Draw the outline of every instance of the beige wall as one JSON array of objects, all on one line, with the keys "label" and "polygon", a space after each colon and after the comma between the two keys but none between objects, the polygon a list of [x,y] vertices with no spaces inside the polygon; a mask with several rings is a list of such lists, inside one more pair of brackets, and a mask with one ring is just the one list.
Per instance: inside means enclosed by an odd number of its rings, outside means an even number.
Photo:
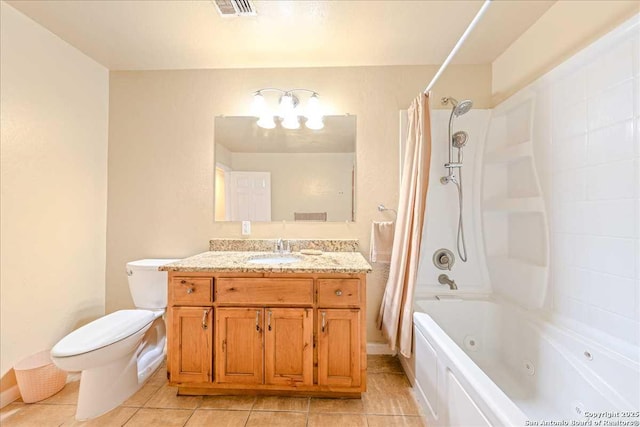
[{"label": "beige wall", "polygon": [[615,0],[560,0],[554,5],[492,63],[492,87],[493,105],[496,105],[517,91],[530,83],[632,16],[640,12],[640,2],[636,0],[619,1]]},{"label": "beige wall", "polygon": [[107,178],[108,104],[108,70],[103,67],[6,4],[1,2],[1,220],[1,271],[0,298],[1,370],[3,377],[14,363],[31,353],[49,348],[74,328],[104,314]]},{"label": "beige wall", "polygon": [[[214,117],[221,115],[245,115],[249,113],[252,92],[261,87],[304,87],[319,91],[330,115],[349,113],[357,115],[357,209],[355,222],[308,224],[286,222],[252,224],[252,237],[360,238],[362,253],[368,253],[371,220],[388,218],[375,210],[378,203],[395,206],[398,194],[398,110],[407,108],[410,102],[426,85],[437,70],[436,66],[329,68],[110,72],[109,178],[107,254],[107,312],[131,306],[124,267],[127,261],[147,257],[186,257],[208,249],[208,239],[216,237],[240,237],[240,223],[214,223],[213,218],[213,151]],[[474,99],[476,108],[488,108],[490,103],[490,66],[453,66],[443,75],[434,91],[434,101],[445,95]],[[370,341],[380,340],[374,322],[385,283],[383,268],[377,266],[368,281],[368,337]]]}]

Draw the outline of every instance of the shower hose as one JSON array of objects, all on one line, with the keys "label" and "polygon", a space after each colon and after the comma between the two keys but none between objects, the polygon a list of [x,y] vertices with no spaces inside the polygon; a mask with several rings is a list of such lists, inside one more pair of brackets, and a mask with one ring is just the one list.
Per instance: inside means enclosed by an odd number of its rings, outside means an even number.
[{"label": "shower hose", "polygon": [[464,227],[462,214],[463,210],[463,201],[462,178],[462,173],[461,169],[458,170],[459,177],[457,180],[455,177],[452,180],[456,185],[458,191],[459,211],[458,219],[457,244],[457,248],[458,254],[463,262],[467,262],[467,255],[465,239],[464,231]]}]

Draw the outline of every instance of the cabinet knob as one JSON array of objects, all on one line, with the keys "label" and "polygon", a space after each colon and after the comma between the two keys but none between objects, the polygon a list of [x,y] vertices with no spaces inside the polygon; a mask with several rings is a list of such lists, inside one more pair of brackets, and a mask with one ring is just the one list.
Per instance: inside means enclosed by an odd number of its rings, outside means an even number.
[{"label": "cabinet knob", "polygon": [[193,284],[188,283],[187,281],[183,279],[180,282],[181,285],[186,285],[188,286],[186,290],[187,294],[192,294],[194,291],[195,290]]},{"label": "cabinet knob", "polygon": [[335,295],[337,296],[341,296],[342,294],[342,290],[339,289],[335,291]]}]

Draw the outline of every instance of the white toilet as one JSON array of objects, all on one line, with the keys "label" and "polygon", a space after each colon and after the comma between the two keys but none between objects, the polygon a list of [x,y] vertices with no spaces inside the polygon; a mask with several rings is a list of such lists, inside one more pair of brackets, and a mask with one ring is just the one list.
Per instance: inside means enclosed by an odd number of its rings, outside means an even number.
[{"label": "white toilet", "polygon": [[55,365],[66,371],[82,371],[76,414],[76,420],[84,420],[97,417],[118,406],[138,390],[163,361],[166,338],[166,330],[162,316],[165,312],[167,301],[167,273],[156,270],[159,266],[176,261],[176,259],[145,259],[127,263],[127,271],[129,286],[136,310],[121,310],[102,317],[72,332],[57,343],[50,352]]}]

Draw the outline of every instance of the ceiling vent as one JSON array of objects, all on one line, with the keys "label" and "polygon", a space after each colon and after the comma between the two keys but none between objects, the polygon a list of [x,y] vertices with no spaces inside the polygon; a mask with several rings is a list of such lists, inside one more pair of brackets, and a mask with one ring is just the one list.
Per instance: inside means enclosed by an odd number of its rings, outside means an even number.
[{"label": "ceiling vent", "polygon": [[253,3],[249,0],[212,0],[219,12],[221,16],[225,17],[238,16],[256,16],[257,12]]}]

